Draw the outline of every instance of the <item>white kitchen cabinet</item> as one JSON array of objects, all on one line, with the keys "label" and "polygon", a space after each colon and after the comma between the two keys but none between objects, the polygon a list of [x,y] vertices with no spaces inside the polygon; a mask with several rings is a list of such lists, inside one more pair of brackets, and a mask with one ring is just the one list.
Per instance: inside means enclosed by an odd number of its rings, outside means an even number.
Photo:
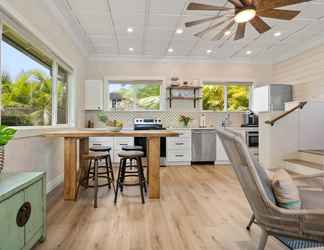
[{"label": "white kitchen cabinet", "polygon": [[185,129],[181,130],[172,130],[176,132],[177,132],[179,136],[177,137],[169,137],[165,140],[167,140],[166,147],[166,157],[167,165],[190,165],[191,159],[191,130],[189,129]]},{"label": "white kitchen cabinet", "polygon": [[229,159],[226,152],[222,142],[218,136],[217,134],[216,137],[216,164],[225,164],[229,163]]},{"label": "white kitchen cabinet", "polygon": [[132,137],[115,137],[114,140],[114,144],[113,161],[115,163],[119,163],[120,159],[118,155],[119,152],[122,151],[122,147],[125,146],[133,146],[134,144],[134,138]]},{"label": "white kitchen cabinet", "polygon": [[85,110],[103,110],[104,108],[104,85],[103,81],[99,80],[86,80],[85,83]]},{"label": "white kitchen cabinet", "polygon": [[120,158],[118,157],[118,153],[123,149],[120,149],[124,146],[129,146],[134,145],[134,138],[130,137],[91,137],[89,141],[90,147],[94,145],[110,146],[112,148],[110,152],[111,158],[113,163],[119,163]]}]

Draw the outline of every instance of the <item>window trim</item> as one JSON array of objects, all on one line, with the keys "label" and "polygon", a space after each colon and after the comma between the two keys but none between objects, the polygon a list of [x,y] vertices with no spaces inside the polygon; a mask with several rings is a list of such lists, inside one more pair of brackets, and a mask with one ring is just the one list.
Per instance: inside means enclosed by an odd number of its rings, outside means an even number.
[{"label": "window trim", "polygon": [[[52,88],[51,92],[52,100],[52,114],[51,125],[37,126],[10,126],[19,130],[27,131],[33,130],[37,131],[45,129],[50,129],[71,128],[76,126],[75,121],[75,117],[76,115],[72,108],[74,100],[74,96],[70,93],[75,91],[74,82],[74,77],[75,73],[72,67],[67,64],[56,55],[52,53],[46,53],[50,51],[49,47],[45,52],[41,52],[46,56],[50,58],[52,62],[52,64],[49,69],[52,71]],[[68,88],[68,100],[67,105],[68,115],[66,124],[57,124],[57,92],[56,87],[57,85],[58,69],[60,67],[65,70],[68,74],[68,80],[67,84]],[[13,23],[7,22],[0,14],[0,58],[1,60],[2,54],[3,30],[3,26],[6,25],[24,39],[29,42],[35,47],[40,46],[41,48],[48,47],[31,34],[32,38],[24,33],[28,33],[28,31],[22,27],[17,28]],[[32,54],[27,51],[25,51],[23,47],[16,47],[20,45],[9,39],[6,38],[5,40],[9,40],[8,44],[22,53],[44,66],[48,67],[41,59]],[[2,65],[0,59],[0,68],[0,72],[2,72]],[[1,85],[0,88],[0,95],[2,94],[1,91]],[[1,123],[1,114],[0,116],[0,125]],[[21,33],[21,30],[26,31]],[[36,41],[34,45],[33,41]],[[1,102],[0,105],[1,108]]]},{"label": "window trim", "polygon": [[[209,80],[205,80],[201,81],[201,83],[202,88],[205,85],[216,85],[223,86],[224,88],[224,109],[223,111],[205,110],[203,106],[203,103],[201,103],[201,111],[206,112],[228,113],[244,113],[248,111],[228,111],[228,86],[239,85],[245,85],[249,86],[250,91],[249,92],[249,105],[248,109],[251,109],[252,92],[252,88],[254,83],[251,81],[252,82],[240,81],[224,81]],[[201,93],[202,95],[204,94],[202,93]]]},{"label": "window trim", "polygon": [[159,81],[161,82],[160,87],[160,109],[158,110],[129,110],[117,111],[120,112],[158,112],[165,111],[166,109],[166,77],[162,77],[138,76],[105,76],[104,79],[104,111],[116,111],[110,107],[109,86],[109,82],[112,81]]}]

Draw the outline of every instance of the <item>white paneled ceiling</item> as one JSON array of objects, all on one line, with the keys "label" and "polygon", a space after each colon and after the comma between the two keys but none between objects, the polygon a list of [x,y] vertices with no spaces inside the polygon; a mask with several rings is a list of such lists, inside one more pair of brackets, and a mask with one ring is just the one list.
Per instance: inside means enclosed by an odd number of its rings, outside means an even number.
[{"label": "white paneled ceiling", "polygon": [[[192,35],[214,23],[202,24],[189,29],[184,28],[185,22],[220,14],[219,12],[185,11],[190,1],[184,0],[81,0],[55,0],[62,2],[58,7],[66,6],[69,10],[70,18],[75,20],[74,24],[83,30],[91,49],[90,53],[91,57],[110,58],[128,58],[132,57],[141,59],[150,58],[161,58],[174,59],[179,58],[191,60],[252,60],[273,61],[282,57],[286,54],[290,54],[299,47],[304,47],[308,44],[313,44],[317,41],[324,42],[324,0],[315,0],[307,3],[286,7],[284,9],[302,10],[302,13],[292,21],[282,21],[265,18],[263,19],[273,28],[268,32],[260,36],[249,24],[244,39],[237,41],[233,41],[233,34],[226,37],[220,41],[214,42],[207,38],[199,39]],[[230,4],[225,0],[196,0],[196,2],[225,6]],[[177,34],[176,29],[183,29],[183,34]],[[277,38],[273,35],[278,32],[282,33]],[[133,32],[127,32],[128,28],[132,28]],[[168,52],[171,47],[173,52]],[[217,30],[211,34],[217,34]],[[251,54],[247,55],[249,49]],[[224,26],[219,27],[220,31]]]}]

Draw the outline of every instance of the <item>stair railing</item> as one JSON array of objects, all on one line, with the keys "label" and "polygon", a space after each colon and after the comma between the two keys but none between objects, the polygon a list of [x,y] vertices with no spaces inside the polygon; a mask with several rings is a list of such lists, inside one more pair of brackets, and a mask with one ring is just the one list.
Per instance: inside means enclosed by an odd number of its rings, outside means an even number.
[{"label": "stair railing", "polygon": [[275,123],[288,115],[298,109],[303,109],[304,107],[307,103],[307,101],[302,101],[304,102],[301,102],[295,107],[289,110],[275,118],[271,120],[265,121],[265,123],[270,125],[273,126],[275,125]]}]

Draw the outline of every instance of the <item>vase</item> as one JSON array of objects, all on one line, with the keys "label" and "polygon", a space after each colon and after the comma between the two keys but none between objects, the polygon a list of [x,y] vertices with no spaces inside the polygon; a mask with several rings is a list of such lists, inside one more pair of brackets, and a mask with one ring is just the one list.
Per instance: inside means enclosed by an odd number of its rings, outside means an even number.
[{"label": "vase", "polygon": [[5,148],[4,146],[0,146],[0,175],[2,171],[4,166],[5,154]]},{"label": "vase", "polygon": [[180,121],[180,126],[183,128],[188,128],[189,124],[190,123],[186,123],[182,121]]}]

